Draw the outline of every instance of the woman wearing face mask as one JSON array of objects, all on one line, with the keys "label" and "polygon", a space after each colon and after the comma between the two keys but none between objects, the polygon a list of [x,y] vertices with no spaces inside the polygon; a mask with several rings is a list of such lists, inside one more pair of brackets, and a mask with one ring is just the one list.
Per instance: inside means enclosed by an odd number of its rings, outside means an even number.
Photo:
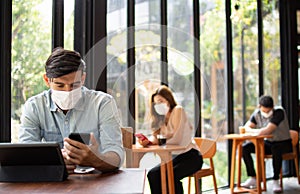
[{"label": "woman wearing face mask", "polygon": [[[265,135],[272,134],[274,137],[265,140],[265,154],[272,154],[273,170],[274,173],[273,178],[273,192],[281,192],[281,188],[278,181],[281,167],[282,165],[282,154],[292,152],[292,147],[290,135],[289,130],[289,125],[285,111],[282,107],[274,107],[273,100],[271,96],[263,96],[260,97],[258,109],[254,111],[249,120],[246,124],[246,131],[250,131],[257,130],[259,135]],[[253,142],[248,142],[243,145],[243,159],[246,165],[247,173],[250,178],[240,186],[247,187],[256,187],[256,173],[254,169],[254,164],[252,159],[251,154],[255,152],[255,148]]]},{"label": "woman wearing face mask", "polygon": [[[151,103],[150,101],[151,108],[150,112],[152,125],[152,128],[154,132],[150,140],[152,144],[158,144],[157,134],[163,134],[167,139],[167,144],[172,144],[184,146],[187,148],[183,151],[179,152],[173,157],[174,179],[175,188],[176,194],[182,194],[183,190],[182,186],[181,179],[190,175],[201,169],[203,161],[201,154],[198,149],[196,145],[192,143],[192,138],[194,135],[194,131],[188,120],[187,116],[183,108],[177,104],[173,96],[172,91],[168,87],[164,86],[160,86],[151,97]],[[157,194],[161,193],[161,188],[160,165],[158,165],[150,170],[148,174],[148,178],[152,194]],[[139,143],[145,146],[149,143],[148,139],[147,141],[139,141]]]}]

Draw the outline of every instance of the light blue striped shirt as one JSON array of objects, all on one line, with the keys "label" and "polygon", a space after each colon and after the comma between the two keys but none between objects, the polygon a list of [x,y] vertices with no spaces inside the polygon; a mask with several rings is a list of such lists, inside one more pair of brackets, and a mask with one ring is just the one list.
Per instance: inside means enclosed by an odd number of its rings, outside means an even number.
[{"label": "light blue striped shirt", "polygon": [[69,110],[66,115],[58,108],[51,98],[51,90],[48,90],[30,98],[25,104],[21,118],[21,125],[19,131],[19,142],[27,142],[54,141],[59,143],[62,149],[63,145],[63,138],[68,137],[69,133],[76,132],[93,133],[99,144],[99,153],[105,153],[110,151],[115,152],[119,155],[122,163],[124,158],[124,152],[122,142],[122,136],[120,126],[120,119],[117,107],[114,98],[108,94],[98,91],[90,90],[85,87],[82,87],[82,97],[73,109]]}]

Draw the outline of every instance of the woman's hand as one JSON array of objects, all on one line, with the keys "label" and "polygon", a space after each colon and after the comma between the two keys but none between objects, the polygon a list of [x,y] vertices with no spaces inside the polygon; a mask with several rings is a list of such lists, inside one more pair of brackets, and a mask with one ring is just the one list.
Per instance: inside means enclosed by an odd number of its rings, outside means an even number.
[{"label": "woman's hand", "polygon": [[148,139],[138,139],[139,144],[143,146],[144,147],[150,144],[153,144],[151,143],[150,142]]},{"label": "woman's hand", "polygon": [[136,136],[139,143],[141,145],[144,147],[148,145],[152,145],[153,144],[146,136],[141,133],[138,133],[134,135]]}]

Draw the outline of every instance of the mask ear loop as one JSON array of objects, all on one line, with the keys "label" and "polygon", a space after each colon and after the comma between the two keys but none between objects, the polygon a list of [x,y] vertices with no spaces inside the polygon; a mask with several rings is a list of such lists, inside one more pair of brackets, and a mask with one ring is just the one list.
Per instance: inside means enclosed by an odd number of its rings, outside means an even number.
[{"label": "mask ear loop", "polygon": [[[85,86],[85,78],[82,78],[81,82],[81,86]],[[83,72],[84,74],[86,73],[84,72]],[[82,76],[83,76],[83,75],[82,74]]]},{"label": "mask ear loop", "polygon": [[82,59],[81,58],[81,62],[80,66],[82,66],[82,70],[84,74],[86,71],[86,64],[84,60]]},{"label": "mask ear loop", "polygon": [[[84,60],[82,58],[81,60],[81,64],[79,65],[83,67],[82,70],[82,76],[86,74],[86,64]],[[82,86],[84,86],[85,82],[85,78],[83,81],[81,81]]]},{"label": "mask ear loop", "polygon": [[48,79],[49,89],[50,87],[50,83],[53,82],[53,78],[48,78]]}]

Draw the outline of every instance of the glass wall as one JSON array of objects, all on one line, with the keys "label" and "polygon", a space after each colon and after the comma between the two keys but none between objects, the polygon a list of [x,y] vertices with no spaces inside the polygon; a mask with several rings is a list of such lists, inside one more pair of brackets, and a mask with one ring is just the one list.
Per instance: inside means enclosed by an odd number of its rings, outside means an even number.
[{"label": "glass wall", "polygon": [[[226,62],[225,6],[223,1],[217,0],[215,1],[200,1],[201,8],[200,13],[200,44],[202,104],[201,111],[202,112],[201,119],[197,118],[196,122],[202,122],[202,136],[215,139],[217,140],[221,135],[227,133],[226,124],[226,114],[224,70]],[[149,104],[149,96],[157,86],[161,84],[161,32],[160,19],[161,9],[159,0],[144,0],[135,3],[135,74],[136,104],[135,108],[136,114],[136,131],[141,132],[147,135],[151,134],[148,118]],[[168,83],[163,83],[169,85],[173,92],[178,103],[183,106],[188,113],[191,123],[194,124],[194,107],[199,103],[194,101],[194,85],[200,83],[194,83],[194,58],[193,13],[193,5],[191,1],[187,0],[169,0],[167,3],[167,29]],[[107,40],[108,64],[108,92],[114,95],[117,101],[122,117],[122,124],[127,126],[128,102],[125,98],[128,78],[127,72],[132,70],[127,68],[127,58],[126,1],[108,1],[108,13],[107,24],[108,36]],[[223,167],[227,165],[227,142],[220,141],[218,147],[219,151],[217,155],[216,166],[218,169],[218,176],[221,177],[218,181],[218,186],[227,185],[228,169]],[[208,176],[208,179],[204,178],[203,190],[212,189],[213,187]],[[157,162],[156,157],[148,156],[148,168]]]},{"label": "glass wall", "polygon": [[64,48],[66,49],[73,50],[74,48],[74,6],[75,0],[64,0]]},{"label": "glass wall", "polygon": [[11,90],[12,98],[11,109],[12,113],[11,117],[12,127],[12,141],[16,143],[18,135],[17,134],[19,126],[19,120],[24,102],[30,97],[46,89],[42,76],[44,73],[44,68],[45,62],[51,50],[51,37],[52,15],[52,4],[52,0],[42,0],[22,1],[12,0],[12,55]]},{"label": "glass wall", "polygon": [[[214,160],[216,172],[218,187],[223,186],[228,184],[227,180],[228,174],[228,162],[227,157],[228,152],[227,141],[222,141],[219,139],[223,134],[227,134],[226,117],[226,88],[227,88],[224,74],[226,66],[226,39],[225,2],[218,0],[210,1],[200,0],[200,48],[201,82],[201,116],[202,136],[205,137],[217,140],[217,152]],[[209,176],[203,180],[203,190],[213,188],[213,184]]]},{"label": "glass wall", "polygon": [[123,125],[127,124],[128,105],[127,90],[127,78],[128,80],[127,71],[127,28],[127,5],[126,0],[115,0],[113,1],[108,1],[107,6],[107,92],[114,96],[118,106],[120,113]]},{"label": "glass wall", "polygon": [[[242,1],[236,0],[232,6],[232,16],[231,16],[233,35],[233,62],[234,84],[234,116],[235,120],[234,127],[234,131],[238,133],[238,126],[244,124],[258,105],[259,91],[259,80],[258,33],[257,10],[257,1]],[[275,105],[281,105],[281,88],[280,81],[281,77],[280,62],[280,45],[279,22],[278,0],[267,2],[262,0],[263,43],[262,41],[263,49],[263,82],[264,94],[273,96]],[[270,168],[267,167],[267,176],[272,175],[271,170],[271,164],[268,160],[267,164]],[[242,182],[246,177],[246,173],[243,173]],[[245,170],[244,163],[241,168]]]},{"label": "glass wall", "polygon": [[[258,75],[259,77],[258,40],[257,7],[257,2],[243,1],[236,0],[232,6],[232,14],[231,18],[233,26],[233,61],[234,83],[234,96],[235,110],[234,114],[236,123],[235,124],[235,130],[237,133],[237,126],[245,123],[258,104],[259,84]],[[264,93],[273,96],[276,105],[281,105],[280,64],[280,45],[278,1],[275,0],[270,2],[262,1],[263,45],[263,83]]]},{"label": "glass wall", "polygon": [[264,16],[263,21],[263,43],[264,49],[263,47],[264,53],[263,51],[264,65],[264,93],[272,96],[274,100],[274,105],[281,105],[281,73],[280,66],[281,62],[280,51],[280,43],[279,12],[278,1],[272,1],[271,3],[267,3],[264,1],[263,8],[263,12]]},{"label": "glass wall", "polygon": [[135,85],[136,93],[135,100],[136,100],[135,104],[136,116],[135,120],[136,124],[136,131],[145,134],[151,134],[151,128],[148,117],[150,108],[149,106],[150,96],[155,89],[160,85],[161,79],[160,77],[161,73],[160,69],[161,61],[161,39],[160,12],[161,14],[160,5],[160,0],[144,0],[136,2],[135,7],[135,61]]},{"label": "glass wall", "polygon": [[233,52],[233,63],[234,85],[234,116],[235,118],[234,131],[238,133],[238,126],[243,125],[255,108],[257,104],[257,97],[259,92],[258,65],[259,67],[258,54],[258,42],[257,11],[257,5],[256,1],[235,1],[235,4],[232,5],[232,14],[231,18],[232,22]]},{"label": "glass wall", "polygon": [[[192,1],[180,0],[169,0],[167,10],[168,25],[167,32],[168,32],[167,36],[168,46],[167,54],[168,58],[168,82],[169,86],[173,91],[175,97],[179,105],[183,106],[188,116],[191,123],[194,124],[194,114],[194,107],[199,104],[194,102],[194,96],[195,92],[194,87],[194,47],[193,24],[193,7]],[[197,123],[200,121],[197,119]]]}]

